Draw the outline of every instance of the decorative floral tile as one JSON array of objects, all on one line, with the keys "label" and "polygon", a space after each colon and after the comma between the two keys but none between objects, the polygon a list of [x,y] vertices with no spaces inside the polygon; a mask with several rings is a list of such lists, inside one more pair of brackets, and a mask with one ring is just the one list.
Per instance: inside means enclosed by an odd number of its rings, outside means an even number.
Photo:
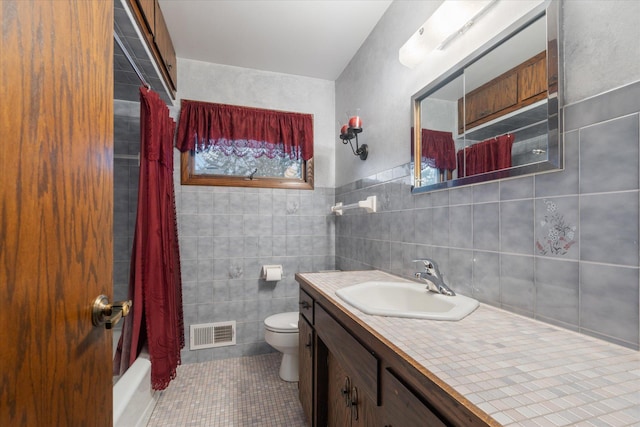
[{"label": "decorative floral tile", "polygon": [[541,255],[547,255],[552,256],[556,255],[563,256],[569,254],[569,252],[575,253],[577,251],[572,249],[577,242],[577,227],[574,222],[569,219],[567,214],[558,207],[559,202],[543,199],[542,209],[539,201],[536,205],[536,214],[543,216],[537,223],[537,229],[536,252]]}]

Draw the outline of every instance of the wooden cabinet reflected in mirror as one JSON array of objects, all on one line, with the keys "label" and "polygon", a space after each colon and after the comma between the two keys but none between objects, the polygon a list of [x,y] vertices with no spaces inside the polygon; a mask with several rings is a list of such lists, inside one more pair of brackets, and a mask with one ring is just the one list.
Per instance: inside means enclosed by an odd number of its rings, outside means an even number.
[{"label": "wooden cabinet reflected in mirror", "polygon": [[491,44],[481,49],[412,97],[414,124],[412,143],[415,164],[413,193],[417,193],[527,174],[561,169],[563,164],[558,111],[558,3],[554,0],[543,10],[535,10],[507,30]]}]

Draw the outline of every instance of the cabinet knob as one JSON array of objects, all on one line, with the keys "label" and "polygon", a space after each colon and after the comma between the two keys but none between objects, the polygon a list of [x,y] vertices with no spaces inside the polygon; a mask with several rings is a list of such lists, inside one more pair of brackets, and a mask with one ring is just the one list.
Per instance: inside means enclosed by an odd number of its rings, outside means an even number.
[{"label": "cabinet knob", "polygon": [[352,388],[350,404],[352,413],[352,418],[357,421],[359,417],[358,410],[358,390],[356,386]]},{"label": "cabinet knob", "polygon": [[310,334],[308,334],[308,339],[306,344],[305,345],[306,348],[311,348],[312,346],[312,335]]},{"label": "cabinet knob", "polygon": [[350,395],[351,387],[350,381],[349,377],[345,377],[343,388],[341,390],[341,394],[343,397],[345,401],[345,406],[349,407],[351,403]]},{"label": "cabinet knob", "polygon": [[309,309],[311,306],[308,301],[300,301],[299,304],[300,305],[302,309]]}]

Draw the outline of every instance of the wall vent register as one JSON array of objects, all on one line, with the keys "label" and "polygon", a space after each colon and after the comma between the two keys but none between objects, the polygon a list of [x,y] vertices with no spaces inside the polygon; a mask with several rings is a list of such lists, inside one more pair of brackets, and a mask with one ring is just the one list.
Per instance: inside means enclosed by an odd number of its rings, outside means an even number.
[{"label": "wall vent register", "polygon": [[225,322],[202,324],[198,324],[190,325],[190,350],[195,350],[209,348],[236,345],[236,321],[229,321]]}]

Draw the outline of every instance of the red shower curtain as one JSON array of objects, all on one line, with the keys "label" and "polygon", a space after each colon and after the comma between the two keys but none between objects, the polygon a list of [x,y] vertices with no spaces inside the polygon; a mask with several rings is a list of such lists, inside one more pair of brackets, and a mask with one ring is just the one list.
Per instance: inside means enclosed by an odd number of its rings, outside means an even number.
[{"label": "red shower curtain", "polygon": [[185,345],[184,334],[180,266],[173,180],[173,137],[176,123],[170,118],[168,108],[156,92],[140,87],[141,107],[140,119],[141,127],[140,174],[138,192],[138,204],[129,283],[129,298],[133,301],[132,310],[124,320],[123,331],[114,360],[114,374],[121,374],[135,361],[143,345],[147,344],[151,362],[151,376],[152,388],[156,390],[165,389],[176,374],[176,368],[181,363],[180,351]]}]

